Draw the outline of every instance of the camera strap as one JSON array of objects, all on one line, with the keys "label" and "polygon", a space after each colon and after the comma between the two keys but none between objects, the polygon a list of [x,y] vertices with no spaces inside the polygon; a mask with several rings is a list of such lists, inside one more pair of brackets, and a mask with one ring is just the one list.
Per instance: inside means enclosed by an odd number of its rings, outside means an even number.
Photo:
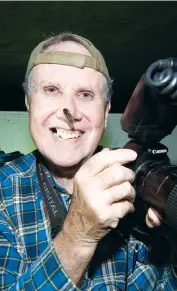
[{"label": "camera strap", "polygon": [[51,224],[51,235],[53,239],[61,230],[67,213],[63,203],[61,199],[57,193],[52,186],[45,172],[43,165],[38,161],[37,161],[36,165],[36,169],[37,177],[39,185],[45,205],[48,213]]}]

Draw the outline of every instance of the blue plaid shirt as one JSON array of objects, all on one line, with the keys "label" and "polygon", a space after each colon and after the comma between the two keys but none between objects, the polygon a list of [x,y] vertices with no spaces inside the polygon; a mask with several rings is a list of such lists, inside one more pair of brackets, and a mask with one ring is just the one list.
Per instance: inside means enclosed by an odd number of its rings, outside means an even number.
[{"label": "blue plaid shirt", "polygon": [[[57,255],[51,235],[49,218],[46,212],[36,176],[36,160],[33,153],[21,157],[0,168],[0,290],[26,290],[32,291],[35,290],[46,291],[59,290],[63,291],[72,290],[98,290],[102,291],[115,290],[154,290],[158,291],[163,290],[177,290],[177,280],[172,265],[167,265],[159,268],[149,264],[147,258],[148,250],[145,244],[133,238],[120,246],[118,237],[116,249],[116,239],[110,235],[109,242],[104,239],[104,247],[97,251],[86,273],[82,286],[78,289],[68,276]],[[51,184],[57,186],[57,190],[60,194],[64,204],[68,208],[72,197],[61,186],[56,185],[49,173],[48,174]]]}]

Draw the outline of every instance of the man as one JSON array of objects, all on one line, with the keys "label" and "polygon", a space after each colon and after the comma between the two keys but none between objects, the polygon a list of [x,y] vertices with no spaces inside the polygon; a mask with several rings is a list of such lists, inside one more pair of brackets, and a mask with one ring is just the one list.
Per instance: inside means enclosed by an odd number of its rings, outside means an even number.
[{"label": "man", "polygon": [[[0,241],[0,284],[1,290],[129,290],[177,290],[177,282],[172,265],[158,267],[147,262],[147,246],[136,239],[122,234],[119,230],[120,223],[134,211],[135,191],[131,183],[134,179],[134,174],[125,164],[136,159],[136,153],[131,150],[125,149],[111,150],[107,149],[99,150],[98,145],[105,129],[110,108],[111,80],[104,60],[100,52],[87,40],[79,36],[69,33],[62,33],[39,44],[32,53],[28,65],[24,85],[26,95],[25,100],[30,122],[30,132],[38,150],[20,158],[1,168]],[[154,212],[150,210],[147,220],[149,226],[161,224]],[[59,228],[54,227],[58,223]],[[59,198],[56,203],[55,197]],[[54,221],[57,216],[58,222]]]}]

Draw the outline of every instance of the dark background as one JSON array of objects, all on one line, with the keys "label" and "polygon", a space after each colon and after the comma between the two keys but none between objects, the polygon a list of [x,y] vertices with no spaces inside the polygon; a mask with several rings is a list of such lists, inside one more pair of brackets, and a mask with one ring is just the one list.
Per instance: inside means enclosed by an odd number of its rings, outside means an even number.
[{"label": "dark background", "polygon": [[109,70],[111,76],[114,80],[114,96],[113,96],[111,113],[122,113],[141,75],[147,68],[150,64],[158,59],[173,56],[177,56],[177,2],[163,2],[159,1],[155,2],[125,2],[109,1],[105,2],[99,1],[71,1],[17,2],[14,1],[10,2],[0,2],[0,91],[1,95],[0,102],[0,111],[25,111],[24,100],[24,94],[21,85],[24,75],[29,55],[34,47],[40,41],[54,33],[65,31],[70,31],[81,35],[89,39],[101,50],[105,57]]}]

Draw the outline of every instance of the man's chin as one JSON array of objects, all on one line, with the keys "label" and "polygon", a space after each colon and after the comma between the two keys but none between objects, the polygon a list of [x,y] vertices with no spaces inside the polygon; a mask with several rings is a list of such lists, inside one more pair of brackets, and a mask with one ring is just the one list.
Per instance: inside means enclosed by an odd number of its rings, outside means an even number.
[{"label": "man's chin", "polygon": [[47,158],[48,162],[48,163],[49,168],[51,164],[52,168],[54,168],[53,167],[64,170],[68,171],[70,169],[77,169],[84,163],[87,158],[75,157],[65,157],[67,158],[62,157],[62,159],[56,158],[56,159],[52,157],[51,158]]},{"label": "man's chin", "polygon": [[79,169],[83,163],[83,161],[73,162],[67,162],[69,163],[63,162],[64,163],[60,162],[52,161],[48,160],[47,164],[48,164],[49,171],[57,178],[62,177],[73,177]]}]

